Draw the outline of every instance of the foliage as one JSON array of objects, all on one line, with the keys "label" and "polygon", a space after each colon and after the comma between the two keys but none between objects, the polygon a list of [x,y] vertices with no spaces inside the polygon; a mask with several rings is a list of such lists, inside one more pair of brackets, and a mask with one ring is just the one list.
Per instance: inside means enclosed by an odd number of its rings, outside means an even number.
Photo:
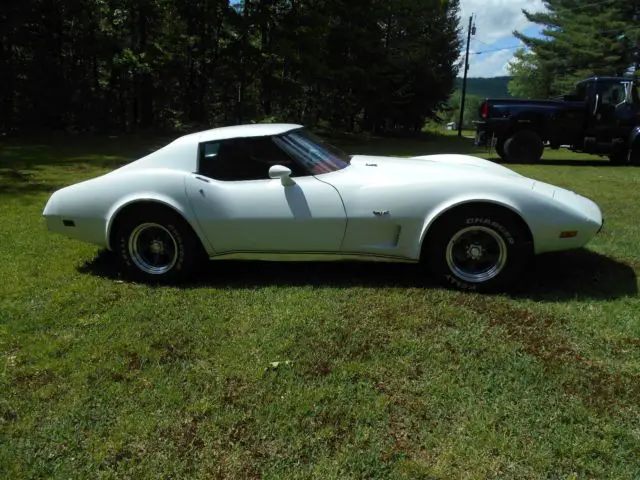
[{"label": "foliage", "polygon": [[513,97],[529,99],[541,99],[548,98],[551,94],[550,88],[552,79],[546,66],[542,64],[538,65],[536,54],[522,49],[516,52],[513,60],[509,65],[509,71],[513,76],[508,85],[509,92]]},{"label": "foliage", "polygon": [[[480,120],[480,107],[485,98],[477,95],[467,94],[465,98],[465,107],[463,117],[463,127],[473,127],[473,120]],[[449,107],[447,114],[448,121],[458,123],[459,121],[461,98],[461,93],[458,89],[450,98]]]},{"label": "foliage", "polygon": [[[474,128],[473,121],[480,119],[479,109],[485,98],[506,98],[510,97],[508,92],[507,85],[511,77],[477,78],[472,77],[467,79],[467,92],[465,102],[465,108],[463,118],[463,126],[466,128]],[[463,79],[457,77],[456,82],[457,88],[449,99],[445,109],[439,113],[439,117],[447,122],[454,122],[458,124],[460,117],[461,92]]]},{"label": "foliage", "polygon": [[189,0],[36,0],[32,1],[3,0],[0,15],[0,129],[69,128],[99,130],[184,129],[252,121],[281,120],[315,124],[325,121],[338,128],[376,130],[399,128],[417,129],[443,105],[453,88],[459,49],[458,0],[355,0],[347,3],[336,0]]},{"label": "foliage", "polygon": [[[508,98],[510,95],[508,89],[508,84],[511,79],[509,76],[502,76],[498,77],[485,78],[477,77],[471,77],[467,79],[467,94],[478,96],[485,98]],[[458,78],[456,82],[456,89],[461,91],[463,78]]]},{"label": "foliage", "polygon": [[512,63],[510,73],[515,77],[509,87],[513,95],[526,97],[541,97],[554,96],[569,92],[577,81],[591,75],[623,75],[637,62],[636,49],[640,35],[636,22],[640,17],[640,4],[626,0],[607,0],[599,2],[581,2],[577,0],[544,0],[547,11],[539,13],[524,12],[528,20],[543,27],[544,38],[529,37],[519,32],[513,33],[526,44],[528,51],[517,52],[517,61]]},{"label": "foliage", "polygon": [[[39,214],[53,189],[100,174],[165,143],[164,139],[107,138],[78,135],[21,143],[1,142],[0,201],[0,365],[0,476],[4,478],[130,478],[401,479],[405,478],[632,479],[640,472],[637,431],[640,412],[640,302],[637,276],[640,272],[640,194],[636,169],[612,167],[596,158],[549,150],[547,165],[515,166],[516,171],[590,195],[602,205],[608,223],[588,250],[548,256],[529,271],[523,292],[501,296],[481,296],[444,290],[431,284],[416,266],[218,262],[200,279],[182,287],[155,287],[121,281],[113,269],[113,259],[92,246],[48,233]],[[350,153],[421,154],[432,152],[483,152],[454,137],[427,141],[372,138],[341,141]]]}]

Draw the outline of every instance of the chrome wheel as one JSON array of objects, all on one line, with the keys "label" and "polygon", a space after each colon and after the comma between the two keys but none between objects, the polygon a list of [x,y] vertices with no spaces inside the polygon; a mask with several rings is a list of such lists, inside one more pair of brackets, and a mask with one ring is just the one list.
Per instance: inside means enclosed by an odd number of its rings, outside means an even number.
[{"label": "chrome wheel", "polygon": [[178,244],[172,233],[162,225],[154,223],[145,223],[136,227],[131,233],[129,237],[128,247],[131,258],[134,264],[143,272],[154,275],[160,275],[169,272],[175,265],[178,259]]},{"label": "chrome wheel", "polygon": [[507,259],[507,247],[505,241],[495,230],[481,226],[473,226],[458,231],[451,239],[446,248],[446,261],[449,268],[459,279],[471,283],[480,283],[488,281],[499,275],[506,265]]}]

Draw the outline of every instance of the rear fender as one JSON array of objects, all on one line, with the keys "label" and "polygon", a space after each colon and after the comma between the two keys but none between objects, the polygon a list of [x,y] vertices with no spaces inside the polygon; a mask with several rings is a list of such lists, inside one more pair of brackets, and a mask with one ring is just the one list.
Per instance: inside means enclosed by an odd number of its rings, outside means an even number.
[{"label": "rear fender", "polygon": [[107,214],[107,220],[105,236],[107,243],[107,248],[112,249],[113,247],[110,243],[112,228],[119,213],[128,207],[140,203],[154,203],[172,210],[181,216],[191,227],[199,239],[205,250],[210,252],[211,248],[203,233],[190,208],[182,205],[169,196],[160,194],[156,192],[142,192],[122,198],[112,206]]},{"label": "rear fender", "polygon": [[512,118],[511,129],[508,135],[512,135],[518,131],[525,130],[531,130],[541,137],[543,141],[548,140],[548,132],[547,119],[544,115],[538,114],[530,114],[528,113],[515,116]]}]

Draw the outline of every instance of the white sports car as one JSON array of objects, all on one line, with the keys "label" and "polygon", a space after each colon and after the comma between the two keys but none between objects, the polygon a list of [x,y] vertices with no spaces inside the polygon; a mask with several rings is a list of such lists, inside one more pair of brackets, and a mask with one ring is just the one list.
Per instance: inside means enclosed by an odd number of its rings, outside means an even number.
[{"label": "white sports car", "polygon": [[298,124],[255,124],[220,128],[183,136],[153,153],[105,175],[58,190],[50,198],[43,212],[49,230],[116,251],[123,272],[143,280],[175,281],[191,273],[207,259],[300,260],[358,260],[424,263],[444,283],[460,289],[484,291],[506,287],[521,274],[528,259],[535,254],[583,247],[603,226],[602,212],[593,201],[564,189],[530,179],[492,162],[465,155],[436,155],[408,158],[347,155]]}]

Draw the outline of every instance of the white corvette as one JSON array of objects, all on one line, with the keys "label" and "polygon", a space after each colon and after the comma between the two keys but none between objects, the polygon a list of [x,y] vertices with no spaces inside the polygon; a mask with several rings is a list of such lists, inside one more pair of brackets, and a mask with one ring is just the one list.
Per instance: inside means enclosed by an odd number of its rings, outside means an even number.
[{"label": "white corvette", "polygon": [[43,211],[49,230],[116,251],[123,272],[143,280],[175,281],[183,278],[203,264],[202,259],[307,260],[358,260],[426,263],[432,274],[448,285],[462,289],[484,291],[506,287],[522,273],[527,260],[535,254],[583,247],[603,226],[602,212],[593,201],[567,190],[530,179],[489,161],[465,155],[436,155],[408,158],[346,155],[298,124],[256,124],[214,129],[181,137],[151,154],[107,174],[55,191]]}]

